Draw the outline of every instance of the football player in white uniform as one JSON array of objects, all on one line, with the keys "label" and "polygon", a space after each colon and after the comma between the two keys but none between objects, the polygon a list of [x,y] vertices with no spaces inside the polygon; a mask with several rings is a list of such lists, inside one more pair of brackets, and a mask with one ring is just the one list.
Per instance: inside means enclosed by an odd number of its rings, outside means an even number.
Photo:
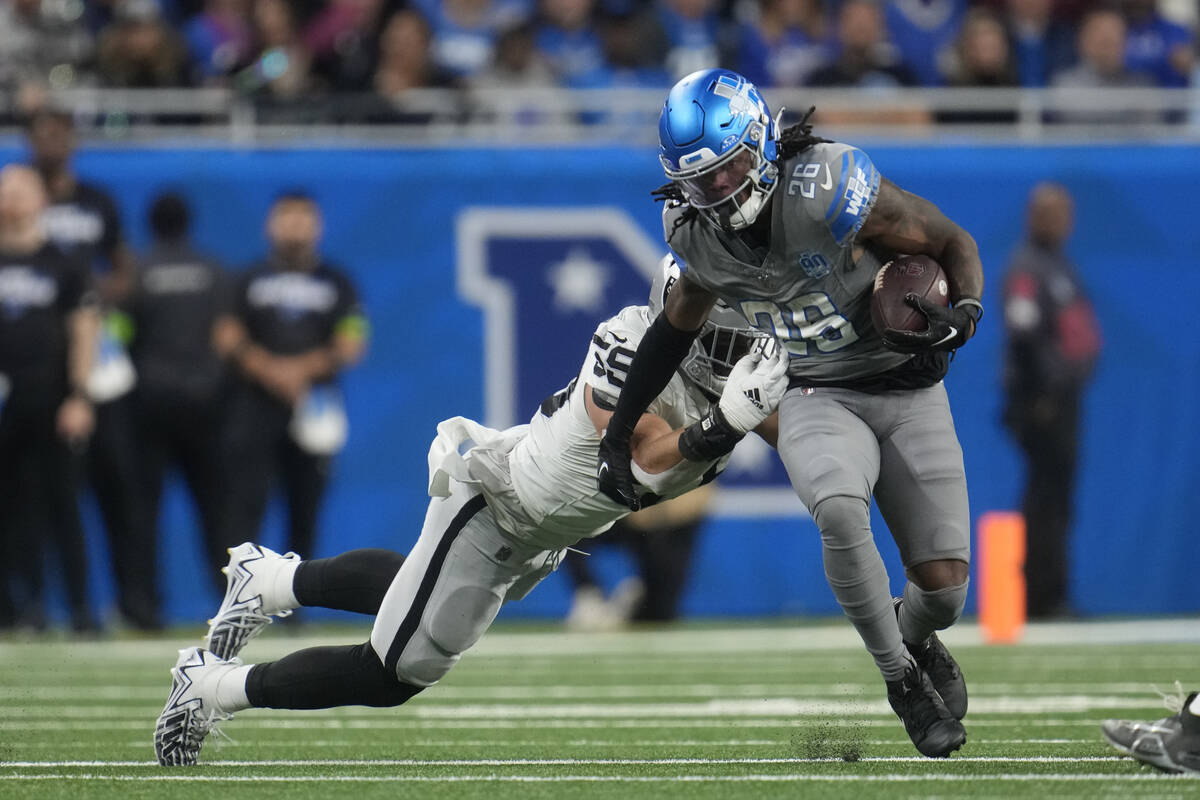
[{"label": "football player in white uniform", "polygon": [[[396,706],[439,681],[488,628],[504,602],[520,599],[557,566],[566,547],[603,532],[630,510],[599,492],[594,475],[599,443],[624,382],[628,362],[680,273],[668,256],[652,288],[650,306],[629,307],[597,327],[580,373],[562,390],[546,400],[528,424],[497,432],[460,416],[441,422],[429,453],[429,507],[419,539],[406,558],[380,550],[352,551],[333,558],[305,561],[248,542],[231,550],[226,596],[209,629],[205,648],[181,649],[168,701],[157,723],[153,744],[161,765],[194,764],[204,739],[215,722],[250,707],[309,709],[349,705]],[[775,409],[786,388],[786,359],[775,341],[749,328],[735,311],[717,305],[681,368],[637,424],[632,443],[633,462],[645,503],[685,493],[719,475],[737,441],[752,429],[775,445]],[[377,614],[370,640],[358,646],[306,648],[273,662],[244,666],[235,656],[274,617],[306,604]]]}]

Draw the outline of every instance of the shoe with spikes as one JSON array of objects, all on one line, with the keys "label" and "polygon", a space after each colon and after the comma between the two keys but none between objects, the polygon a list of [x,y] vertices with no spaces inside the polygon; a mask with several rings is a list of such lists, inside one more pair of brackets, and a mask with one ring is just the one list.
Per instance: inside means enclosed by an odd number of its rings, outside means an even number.
[{"label": "shoe with spikes", "polygon": [[159,764],[165,766],[195,765],[204,740],[218,722],[231,719],[233,714],[219,712],[214,706],[215,682],[223,672],[240,665],[240,661],[226,662],[199,648],[193,647],[181,650],[175,667],[171,670],[172,680],[171,692],[157,722],[154,735],[154,747]]},{"label": "shoe with spikes", "polygon": [[910,663],[905,675],[899,680],[886,682],[889,703],[902,722],[914,745],[923,755],[933,758],[947,757],[966,742],[966,732],[962,725],[947,709],[926,673],[914,663]]},{"label": "shoe with spikes", "polygon": [[282,555],[254,543],[246,542],[229,550],[230,558],[228,565],[221,570],[227,576],[227,590],[216,615],[210,621],[204,647],[219,658],[226,660],[236,657],[249,641],[260,633],[272,620],[272,616],[285,617],[292,613],[292,609],[277,606],[272,601],[274,575],[285,561],[300,562],[300,557],[292,552]]},{"label": "shoe with spikes", "polygon": [[[904,641],[905,647],[921,669],[925,671],[942,700],[955,719],[962,720],[965,716],[968,706],[967,688],[961,669],[946,647],[934,632],[925,642],[918,644]],[[894,608],[898,618],[903,601],[903,598],[893,598]]]}]

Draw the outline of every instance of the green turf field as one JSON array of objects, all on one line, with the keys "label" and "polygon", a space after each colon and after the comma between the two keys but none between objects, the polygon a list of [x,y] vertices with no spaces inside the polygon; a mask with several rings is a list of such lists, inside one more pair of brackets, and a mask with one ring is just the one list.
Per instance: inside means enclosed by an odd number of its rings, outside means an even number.
[{"label": "green turf field", "polygon": [[[1106,717],[1158,718],[1166,714],[1153,688],[1200,682],[1200,647],[1192,622],[1032,628],[1022,646],[984,647],[972,626],[961,626],[948,637],[972,690],[967,745],[947,761],[921,759],[886,704],[881,681],[848,625],[690,627],[661,631],[588,635],[509,628],[496,630],[440,684],[398,710],[355,708],[315,712],[247,711],[223,726],[232,741],[210,736],[196,768],[161,769],[153,760],[151,735],[178,647],[199,643],[196,638],[78,643],[0,640],[0,798],[252,797],[256,798],[399,797],[559,798],[564,797],[808,798],[1005,797],[1200,798],[1200,779],[1166,776],[1115,755],[1099,736],[1099,722]],[[298,636],[273,627],[244,651],[246,661],[270,659],[300,646],[364,641],[367,627]]]}]

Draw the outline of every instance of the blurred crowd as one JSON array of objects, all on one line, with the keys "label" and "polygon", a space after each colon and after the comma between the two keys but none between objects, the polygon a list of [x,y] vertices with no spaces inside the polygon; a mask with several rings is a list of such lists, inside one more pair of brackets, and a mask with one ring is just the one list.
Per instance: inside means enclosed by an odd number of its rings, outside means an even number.
[{"label": "blurred crowd", "polygon": [[290,121],[404,121],[394,101],[412,89],[456,87],[665,87],[692,70],[719,65],[737,70],[761,86],[875,87],[880,86],[1188,86],[1193,80],[1197,3],[1191,0],[599,0],[0,0],[0,86],[28,105],[47,89],[99,86],[120,88],[229,87]]}]

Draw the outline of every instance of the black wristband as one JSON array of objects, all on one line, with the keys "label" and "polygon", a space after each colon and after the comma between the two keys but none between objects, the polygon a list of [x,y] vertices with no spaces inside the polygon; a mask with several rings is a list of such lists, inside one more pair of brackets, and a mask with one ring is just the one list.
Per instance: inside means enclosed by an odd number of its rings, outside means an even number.
[{"label": "black wristband", "polygon": [[678,449],[685,459],[696,462],[704,462],[716,460],[731,452],[745,434],[736,432],[725,419],[718,405],[713,405],[708,413],[700,420],[684,429],[678,440]]},{"label": "black wristband", "polygon": [[628,441],[636,424],[651,402],[665,389],[676,369],[686,356],[699,331],[682,331],[674,327],[661,312],[647,331],[638,347],[626,377],[612,417],[608,424],[606,436],[615,441]]}]

